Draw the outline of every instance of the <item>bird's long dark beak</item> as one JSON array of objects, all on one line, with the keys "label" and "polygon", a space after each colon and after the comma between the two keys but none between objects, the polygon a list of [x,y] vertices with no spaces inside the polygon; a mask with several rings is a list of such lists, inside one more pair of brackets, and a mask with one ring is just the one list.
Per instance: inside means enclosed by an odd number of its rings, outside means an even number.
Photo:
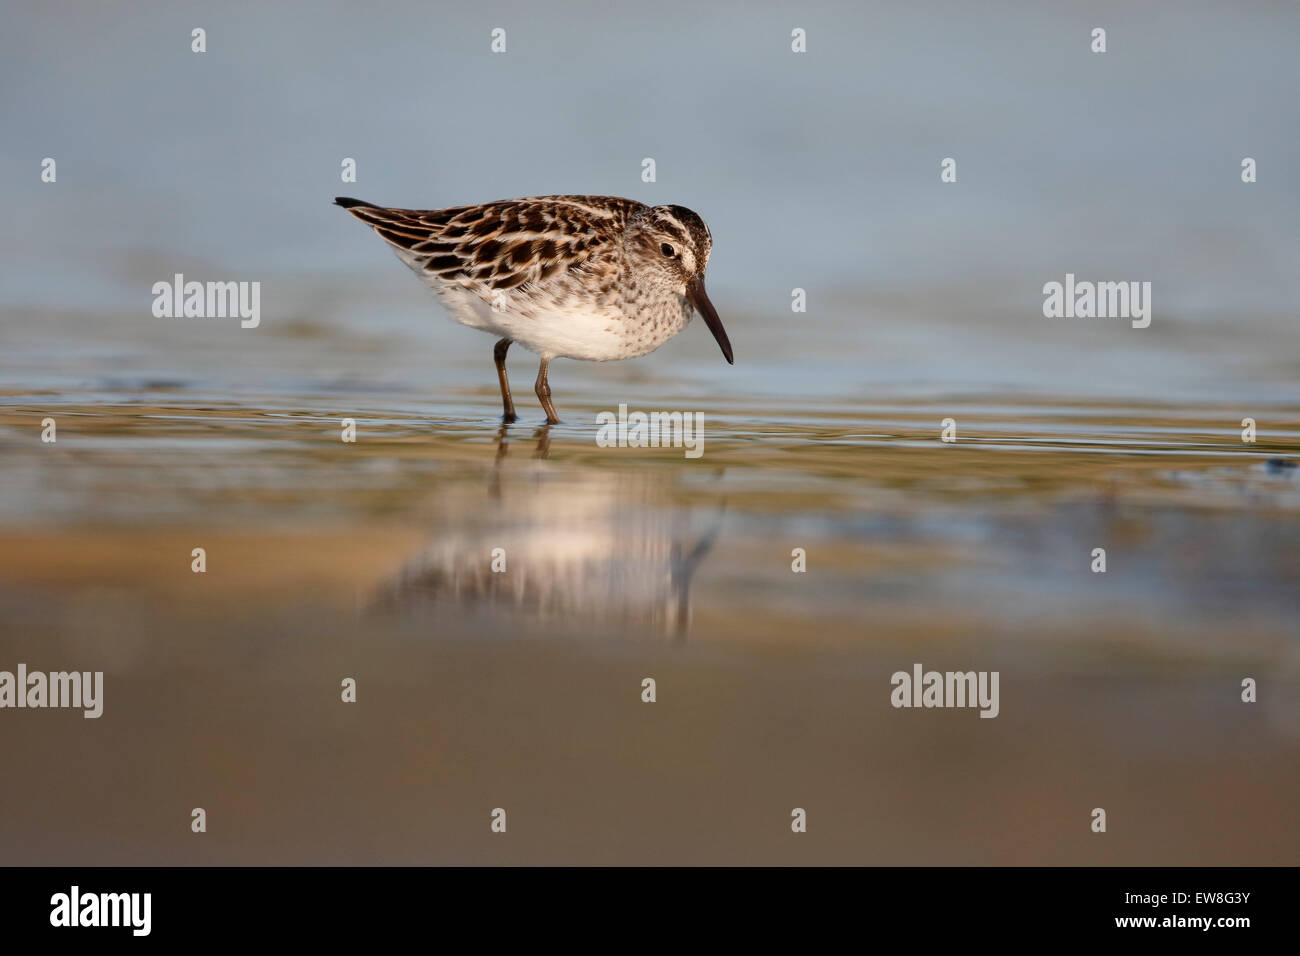
[{"label": "bird's long dark beak", "polygon": [[732,348],[724,328],[718,315],[706,293],[703,278],[699,277],[692,280],[687,287],[687,297],[691,304],[702,317],[721,348],[723,354],[729,364],[734,364],[734,360]]}]

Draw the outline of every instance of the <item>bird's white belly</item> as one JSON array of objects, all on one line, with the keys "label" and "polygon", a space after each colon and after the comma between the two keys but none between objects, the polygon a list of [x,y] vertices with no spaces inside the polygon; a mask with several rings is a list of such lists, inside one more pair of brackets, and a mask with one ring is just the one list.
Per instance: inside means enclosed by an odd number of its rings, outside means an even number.
[{"label": "bird's white belly", "polygon": [[618,312],[610,308],[584,307],[550,310],[527,303],[512,311],[508,297],[498,311],[469,289],[445,285],[436,291],[453,319],[461,324],[512,340],[524,348],[548,359],[559,357],[593,361],[608,361],[644,354],[622,331],[623,321]]}]

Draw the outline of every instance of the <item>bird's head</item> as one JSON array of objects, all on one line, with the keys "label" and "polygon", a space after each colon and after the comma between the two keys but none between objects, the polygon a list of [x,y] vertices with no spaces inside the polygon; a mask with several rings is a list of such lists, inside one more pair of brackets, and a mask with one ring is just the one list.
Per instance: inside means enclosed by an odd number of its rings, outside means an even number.
[{"label": "bird's head", "polygon": [[704,279],[712,245],[711,233],[700,216],[691,210],[678,205],[662,205],[649,208],[629,221],[626,236],[627,251],[634,271],[651,285],[668,289],[685,298],[703,318],[729,363],[734,364],[732,348],[721,322],[705,291]]}]

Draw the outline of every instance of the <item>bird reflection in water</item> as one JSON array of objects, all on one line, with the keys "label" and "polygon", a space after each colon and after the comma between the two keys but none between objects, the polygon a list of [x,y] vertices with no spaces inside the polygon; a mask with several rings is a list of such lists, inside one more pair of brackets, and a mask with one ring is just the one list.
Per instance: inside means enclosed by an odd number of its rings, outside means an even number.
[{"label": "bird reflection in water", "polygon": [[[500,429],[485,502],[481,492],[452,494],[436,520],[441,529],[382,589],[370,606],[370,612],[416,617],[453,612],[505,612],[575,636],[604,636],[639,632],[684,640],[690,628],[692,579],[720,533],[725,505],[715,504],[701,516],[672,493],[679,471],[639,462],[620,468],[541,462],[549,456],[550,428],[539,429],[531,458],[509,458],[508,428]],[[694,523],[708,525],[702,533],[691,528]]]}]

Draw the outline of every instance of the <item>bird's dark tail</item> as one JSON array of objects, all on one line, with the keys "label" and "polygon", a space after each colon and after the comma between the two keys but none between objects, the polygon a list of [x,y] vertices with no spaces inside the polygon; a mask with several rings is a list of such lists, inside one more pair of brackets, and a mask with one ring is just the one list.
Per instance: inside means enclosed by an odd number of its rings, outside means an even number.
[{"label": "bird's dark tail", "polygon": [[344,197],[335,197],[334,204],[347,209],[358,207],[380,208],[371,203],[354,198]]}]

